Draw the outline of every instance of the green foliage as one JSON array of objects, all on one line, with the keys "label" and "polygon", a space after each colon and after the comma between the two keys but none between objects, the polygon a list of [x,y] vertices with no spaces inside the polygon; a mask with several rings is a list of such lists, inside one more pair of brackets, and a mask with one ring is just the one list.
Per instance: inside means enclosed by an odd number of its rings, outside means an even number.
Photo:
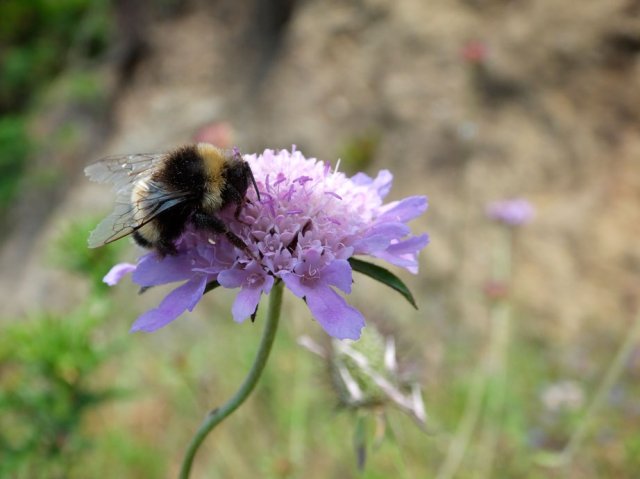
[{"label": "green foliage", "polygon": [[117,242],[98,248],[88,248],[87,240],[91,231],[95,228],[99,221],[98,217],[91,217],[77,220],[67,225],[53,244],[51,252],[52,261],[61,268],[87,278],[90,282],[92,289],[97,293],[105,293],[110,288],[102,280],[104,276],[117,261],[124,246],[124,242]]},{"label": "green foliage", "polygon": [[0,112],[20,109],[27,106],[33,95],[65,66],[68,59],[72,56],[80,58],[94,58],[105,50],[111,21],[108,12],[108,2],[104,0],[33,0],[29,1],[15,0],[4,0],[0,5],[0,44],[5,46],[0,53],[0,63],[2,70],[0,77]]},{"label": "green foliage", "polygon": [[349,262],[353,270],[366,275],[388,286],[399,293],[416,309],[418,309],[414,297],[408,288],[400,278],[388,270],[375,264],[351,257],[349,258]]},{"label": "green foliage", "polygon": [[[0,216],[7,209],[18,190],[28,158],[35,148],[26,127],[29,111],[34,109],[34,101],[43,91],[48,89],[56,76],[71,64],[76,65],[99,57],[106,49],[113,21],[110,11],[110,3],[106,0],[2,0],[0,7],[0,152]],[[72,75],[71,87],[76,99],[86,103],[99,100],[100,89],[96,81],[85,74]]]},{"label": "green foliage", "polygon": [[79,479],[88,477],[95,478],[105,477],[122,478],[161,478],[166,476],[167,466],[167,455],[159,450],[154,442],[143,442],[126,428],[120,426],[117,430],[105,430],[95,441],[94,453],[90,459],[86,461],[81,473],[77,475]]},{"label": "green foliage", "polygon": [[104,307],[81,308],[69,316],[43,314],[16,322],[4,330],[0,340],[0,450],[4,456],[0,463],[0,477],[62,477],[72,466],[77,458],[90,444],[81,431],[82,420],[88,411],[116,395],[115,389],[95,385],[93,379],[105,362],[114,352],[114,344],[106,344],[96,332],[96,327],[103,319]]},{"label": "green foliage", "polygon": [[5,116],[0,119],[0,163],[0,213],[4,210],[11,201],[18,189],[20,178],[24,170],[26,160],[30,150],[30,144],[23,117],[16,116]]},{"label": "green foliage", "polygon": [[103,104],[105,101],[104,95],[105,89],[103,84],[104,78],[94,72],[78,71],[65,76],[66,82],[66,96],[77,102],[92,105],[97,104]]},{"label": "green foliage", "polygon": [[366,170],[372,163],[380,143],[381,135],[375,131],[370,131],[354,136],[345,142],[340,151],[339,156],[342,162],[343,168],[347,173],[352,173]]}]

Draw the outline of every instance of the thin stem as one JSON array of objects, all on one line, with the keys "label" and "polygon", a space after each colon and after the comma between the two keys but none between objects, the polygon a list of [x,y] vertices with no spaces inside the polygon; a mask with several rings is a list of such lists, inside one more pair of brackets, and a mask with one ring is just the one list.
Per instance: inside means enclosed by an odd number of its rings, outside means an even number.
[{"label": "thin stem", "polygon": [[477,470],[479,478],[491,477],[500,438],[504,424],[504,416],[506,403],[508,362],[508,347],[510,335],[510,311],[508,301],[502,301],[494,306],[491,311],[492,335],[490,349],[489,368],[487,374],[486,422],[479,466]]},{"label": "thin stem", "polygon": [[189,444],[181,468],[179,479],[188,479],[196,452],[209,433],[220,423],[231,414],[244,402],[254,389],[266,365],[276,333],[280,317],[283,289],[283,283],[279,281],[272,287],[265,326],[257,354],[250,370],[244,381],[233,397],[222,406],[213,410],[209,413]]},{"label": "thin stem", "polygon": [[582,419],[565,447],[560,453],[540,454],[537,459],[538,463],[550,467],[560,467],[568,465],[576,452],[583,443],[590,426],[597,412],[602,406],[608,394],[616,382],[624,371],[624,367],[630,356],[636,344],[640,339],[640,313],[638,313],[631,328],[608,369]]},{"label": "thin stem", "polygon": [[472,384],[460,424],[453,439],[450,444],[446,458],[437,475],[437,479],[451,479],[457,472],[468,447],[472,435],[475,429],[482,411],[483,400],[486,387],[486,379],[484,374],[488,367],[485,360],[475,373],[475,378]]},{"label": "thin stem", "polygon": [[[490,308],[491,333],[488,351],[476,371],[459,425],[447,451],[447,455],[437,474],[436,479],[451,479],[457,474],[469,446],[471,439],[484,412],[484,424],[483,438],[479,445],[481,464],[475,471],[475,476],[484,477],[490,475],[495,455],[506,394],[508,357],[507,352],[510,336],[510,321],[509,298],[504,298]],[[513,239],[512,228],[503,228],[499,243],[493,248],[492,277],[510,286],[511,280]]]},{"label": "thin stem", "polygon": [[396,431],[391,423],[388,418],[383,418],[383,420],[386,420],[388,425],[390,438],[394,446],[395,453],[393,460],[399,477],[403,479],[407,479],[411,477],[408,470],[407,466],[407,462],[405,458],[404,452],[397,437]]},{"label": "thin stem", "polygon": [[[490,311],[491,333],[485,381],[486,401],[483,430],[479,449],[479,456],[474,477],[480,478],[491,477],[500,439],[504,426],[504,419],[507,394],[509,360],[508,351],[511,340],[511,301],[509,295],[494,303]],[[502,228],[500,240],[494,251],[493,274],[496,279],[507,286],[509,293],[513,282],[512,270],[513,266],[512,258],[514,243],[514,230],[508,227]]]}]

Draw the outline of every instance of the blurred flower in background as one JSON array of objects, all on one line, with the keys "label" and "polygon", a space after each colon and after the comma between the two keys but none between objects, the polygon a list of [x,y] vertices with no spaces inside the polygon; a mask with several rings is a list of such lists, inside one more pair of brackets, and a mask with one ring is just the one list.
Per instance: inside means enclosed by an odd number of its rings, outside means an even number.
[{"label": "blurred flower in background", "polygon": [[227,121],[214,121],[203,126],[197,131],[193,138],[195,142],[204,142],[209,143],[221,148],[229,148],[233,147],[234,133],[233,127]]},{"label": "blurred flower in background", "polygon": [[497,222],[510,226],[518,226],[526,224],[530,222],[534,215],[534,209],[530,202],[525,199],[519,198],[491,202],[486,207],[486,213],[487,217]]},{"label": "blurred flower in background", "polygon": [[471,40],[464,44],[461,52],[462,58],[466,61],[473,64],[481,63],[487,58],[489,51],[488,47],[485,42],[478,40]]},{"label": "blurred flower in background", "polygon": [[541,394],[541,400],[545,408],[551,412],[570,411],[574,411],[580,409],[584,404],[585,399],[583,389],[578,382],[570,380],[563,380],[554,383],[546,387]]}]

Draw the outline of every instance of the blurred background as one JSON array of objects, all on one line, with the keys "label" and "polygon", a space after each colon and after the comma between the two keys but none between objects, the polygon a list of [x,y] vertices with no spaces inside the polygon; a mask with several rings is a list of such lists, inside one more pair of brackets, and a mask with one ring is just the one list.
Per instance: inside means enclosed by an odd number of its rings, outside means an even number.
[{"label": "blurred background", "polygon": [[[0,478],[175,478],[186,445],[206,411],[228,399],[245,376],[259,339],[262,323],[236,325],[229,314],[234,292],[215,290],[193,312],[155,334],[127,334],[132,321],[167,294],[161,287],[142,296],[128,279],[110,290],[100,280],[115,261],[134,261],[140,252],[126,240],[94,251],[86,248],[87,234],[111,208],[113,198],[108,187],[87,183],[83,166],[106,155],[162,151],[196,140],[253,152],[296,145],[306,156],[340,164],[345,172],[391,170],[395,178],[390,200],[426,193],[431,209],[412,224],[414,233],[429,232],[432,243],[421,253],[419,275],[396,271],[415,293],[419,311],[369,279],[358,277],[350,300],[382,334],[395,336],[400,365],[422,388],[428,418],[426,434],[402,412],[383,401],[359,410],[341,407],[325,363],[295,343],[301,334],[329,343],[302,303],[289,295],[273,355],[255,395],[211,436],[197,457],[193,477],[342,478],[497,478],[631,478],[640,476],[640,347],[637,342],[640,263],[640,2],[636,0],[398,0],[152,0],[2,0],[0,12]],[[527,200],[536,211],[529,223],[512,227],[488,219],[486,203],[516,196]],[[366,463],[358,469],[354,444],[360,417],[372,418],[365,441],[355,443],[368,451]]]}]

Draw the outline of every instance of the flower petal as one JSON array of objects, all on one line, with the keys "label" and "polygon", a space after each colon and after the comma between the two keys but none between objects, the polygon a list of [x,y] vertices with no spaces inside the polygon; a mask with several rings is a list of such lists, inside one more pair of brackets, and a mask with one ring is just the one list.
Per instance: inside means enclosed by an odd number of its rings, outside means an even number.
[{"label": "flower petal", "polygon": [[132,277],[133,281],[142,286],[153,286],[186,280],[193,276],[191,259],[188,255],[167,256],[162,258],[153,253],[149,253],[141,258],[135,271]]},{"label": "flower petal", "polygon": [[347,304],[345,300],[328,286],[320,286],[313,289],[306,297],[307,304],[313,316],[320,324],[327,333],[333,337],[340,339],[358,339],[365,324],[363,315],[358,310]]},{"label": "flower petal", "polygon": [[378,191],[380,198],[383,199],[387,196],[390,191],[392,183],[393,176],[389,170],[381,170],[373,181],[373,185]]},{"label": "flower petal", "polygon": [[232,313],[234,321],[238,322],[242,322],[245,320],[255,312],[260,300],[262,293],[262,288],[252,288],[244,287],[246,288],[241,288],[236,297],[232,307]]},{"label": "flower petal", "polygon": [[110,286],[116,285],[123,277],[132,272],[136,270],[136,265],[129,263],[119,263],[112,267],[108,273],[103,277],[103,282]]},{"label": "flower petal", "polygon": [[393,177],[389,170],[381,170],[375,179],[373,179],[364,173],[360,172],[353,175],[350,179],[354,184],[362,186],[373,186],[377,191],[380,199],[384,199],[390,191]]},{"label": "flower petal", "polygon": [[428,234],[424,234],[419,236],[414,236],[407,239],[391,245],[387,248],[387,252],[394,254],[415,254],[422,249],[428,244],[430,240]]},{"label": "flower petal", "polygon": [[347,260],[334,260],[325,267],[320,273],[323,284],[332,285],[346,293],[350,293],[353,281],[352,276],[352,270],[351,266]]},{"label": "flower petal", "polygon": [[392,244],[385,250],[381,252],[374,252],[370,255],[377,257],[397,266],[402,267],[414,274],[418,274],[418,265],[417,256],[420,250],[426,246],[429,242],[429,237],[426,233],[422,235],[411,237],[405,240]]},{"label": "flower petal", "polygon": [[158,307],[147,312],[140,316],[132,325],[131,332],[139,331],[152,332],[164,326],[178,317],[186,310],[192,311],[203,295],[207,282],[207,277],[203,275],[198,275],[175,289],[165,297]]},{"label": "flower petal", "polygon": [[425,196],[411,196],[400,201],[389,203],[383,210],[382,214],[378,217],[377,221],[387,221],[406,222],[413,219],[425,212],[428,206],[427,199]]},{"label": "flower petal", "polygon": [[401,238],[409,234],[410,230],[406,224],[397,222],[384,222],[375,225],[369,229],[364,237],[354,243],[354,249],[357,254],[370,254],[376,251],[384,250],[388,247],[392,240]]},{"label": "flower petal", "polygon": [[235,268],[225,270],[221,271],[218,275],[217,280],[223,287],[228,288],[233,288],[240,287],[244,282],[248,274],[245,269]]},{"label": "flower petal", "polygon": [[283,281],[289,290],[296,296],[302,298],[312,289],[305,285],[302,281],[302,277],[297,274],[289,272],[283,272],[280,276]]},{"label": "flower petal", "polygon": [[386,251],[381,252],[373,254],[373,256],[388,262],[392,264],[403,268],[414,274],[418,274],[418,268],[417,253],[413,254],[408,254],[398,255],[390,254]]}]

